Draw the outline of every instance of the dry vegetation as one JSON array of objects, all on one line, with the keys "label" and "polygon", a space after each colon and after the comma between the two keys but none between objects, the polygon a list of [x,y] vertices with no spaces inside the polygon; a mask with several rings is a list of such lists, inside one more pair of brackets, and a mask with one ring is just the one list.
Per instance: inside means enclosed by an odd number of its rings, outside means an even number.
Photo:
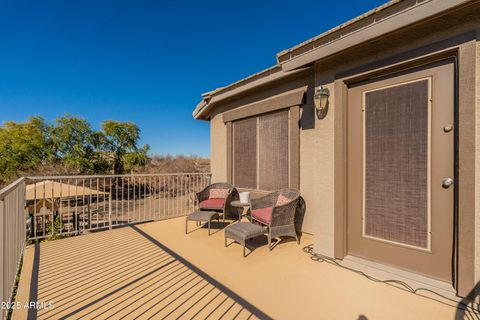
[{"label": "dry vegetation", "polygon": [[[207,158],[203,158],[195,156],[190,156],[176,155],[178,156],[166,155],[164,156],[158,155],[149,157],[145,166],[136,168],[130,173],[139,174],[146,173],[150,174],[161,173],[202,173],[210,172],[210,160]],[[34,169],[28,170],[24,170],[18,173],[18,176],[55,176],[76,175],[80,173],[74,172],[59,164],[53,164],[42,164]],[[2,182],[0,178],[0,189],[6,186],[13,181],[17,177]]]},{"label": "dry vegetation", "polygon": [[134,173],[191,173],[210,172],[210,160],[207,158],[203,158],[195,156],[185,156],[181,155],[175,156],[169,155],[163,156],[157,155],[153,155],[149,160],[145,167],[141,168]]}]

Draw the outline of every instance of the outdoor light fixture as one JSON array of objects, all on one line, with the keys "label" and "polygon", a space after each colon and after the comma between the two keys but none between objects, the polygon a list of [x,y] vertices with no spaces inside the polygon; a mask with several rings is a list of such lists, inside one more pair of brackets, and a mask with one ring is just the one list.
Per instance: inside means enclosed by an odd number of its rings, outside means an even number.
[{"label": "outdoor light fixture", "polygon": [[316,91],[314,95],[314,103],[318,119],[324,119],[328,112],[329,100],[330,93],[328,89],[321,86],[320,88],[316,89]]}]

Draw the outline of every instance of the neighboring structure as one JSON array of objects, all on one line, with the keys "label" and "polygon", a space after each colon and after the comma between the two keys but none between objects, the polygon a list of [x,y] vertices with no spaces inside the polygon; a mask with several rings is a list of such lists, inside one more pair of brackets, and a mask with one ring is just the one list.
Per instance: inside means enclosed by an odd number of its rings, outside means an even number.
[{"label": "neighboring structure", "polygon": [[[406,279],[466,296],[476,294],[472,291],[480,280],[480,166],[480,57],[480,2],[468,0],[399,0],[391,2],[277,55],[277,65],[233,84],[204,94],[193,115],[197,119],[211,122],[211,169],[214,181],[228,181],[240,188],[261,192],[287,187],[299,188],[306,204],[303,231],[314,235],[316,252],[341,259],[343,263],[381,272],[385,276]],[[320,87],[324,98],[328,96],[328,113],[317,118],[315,96]]]}]

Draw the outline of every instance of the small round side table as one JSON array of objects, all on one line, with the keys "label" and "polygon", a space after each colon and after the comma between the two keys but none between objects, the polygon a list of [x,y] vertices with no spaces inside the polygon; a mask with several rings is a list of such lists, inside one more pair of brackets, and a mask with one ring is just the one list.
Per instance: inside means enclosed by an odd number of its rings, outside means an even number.
[{"label": "small round side table", "polygon": [[250,209],[250,203],[243,203],[238,200],[235,200],[230,203],[232,207],[241,208],[243,208],[243,212],[239,214],[238,222],[240,222],[243,216],[248,216]]}]

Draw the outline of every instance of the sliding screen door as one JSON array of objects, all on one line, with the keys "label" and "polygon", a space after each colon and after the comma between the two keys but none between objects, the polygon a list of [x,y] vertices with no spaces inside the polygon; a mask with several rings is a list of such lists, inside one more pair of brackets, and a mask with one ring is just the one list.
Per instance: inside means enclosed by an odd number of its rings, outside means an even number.
[{"label": "sliding screen door", "polygon": [[242,188],[253,189],[257,189],[257,118],[249,118],[243,120],[235,121],[233,124],[233,137],[234,155],[233,159],[234,163],[234,181],[235,185]]},{"label": "sliding screen door", "polygon": [[275,190],[288,187],[289,176],[288,171],[289,158],[288,142],[289,138],[288,133],[288,111],[283,111],[265,115],[259,118],[259,190]]},{"label": "sliding screen door", "polygon": [[289,187],[289,110],[284,110],[266,114],[250,118],[239,120],[233,122],[233,176],[234,184],[240,188],[270,191]]}]

